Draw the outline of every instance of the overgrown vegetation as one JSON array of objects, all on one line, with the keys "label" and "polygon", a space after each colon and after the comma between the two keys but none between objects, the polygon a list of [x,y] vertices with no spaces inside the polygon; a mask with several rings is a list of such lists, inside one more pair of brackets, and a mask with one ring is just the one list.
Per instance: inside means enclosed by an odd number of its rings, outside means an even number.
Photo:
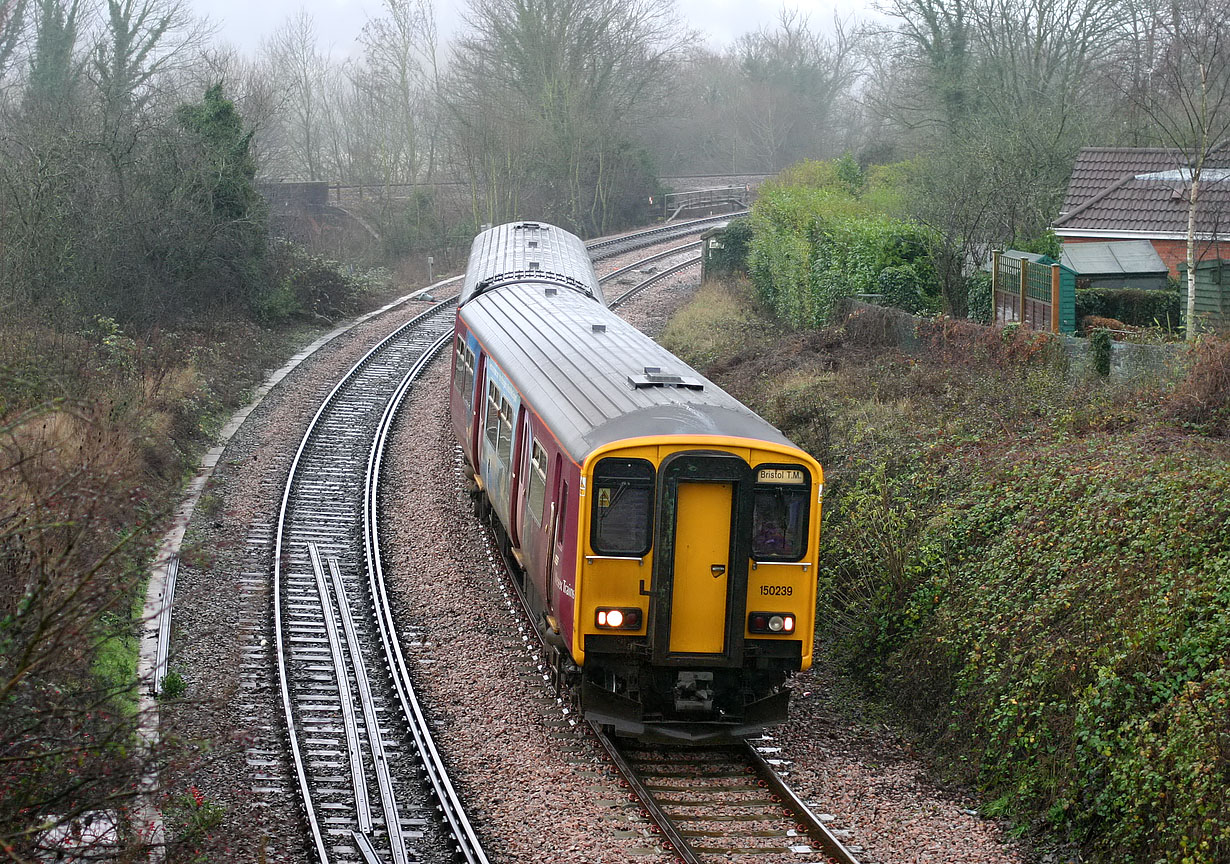
[{"label": "overgrown vegetation", "polygon": [[[156,74],[175,54],[180,23],[175,8],[115,3],[89,52],[77,44],[83,5],[0,3],[0,301],[5,311],[0,332],[0,608],[0,857],[25,861],[74,855],[135,860],[147,840],[134,814],[142,776],[168,754],[146,752],[135,732],[137,682],[136,663],[151,535],[171,509],[187,467],[221,417],[238,406],[265,369],[288,354],[301,321],[332,320],[354,309],[364,281],[287,245],[269,246],[265,206],[256,191],[252,132],[218,84],[167,92]],[[28,51],[29,69],[4,78],[5,45]],[[13,41],[26,8],[35,12],[37,39]],[[160,763],[172,783],[181,764]]]},{"label": "overgrown vegetation", "polygon": [[1085,289],[1076,291],[1076,317],[1079,322],[1090,316],[1114,320],[1130,326],[1157,328],[1168,331],[1177,330],[1179,325],[1180,299],[1179,292],[1172,290],[1109,289]]},{"label": "overgrown vegetation", "polygon": [[[905,315],[876,307],[848,307],[829,329],[788,333],[764,344],[727,337],[696,358],[707,372],[820,458],[826,469],[819,641],[827,657],[889,705],[948,773],[982,789],[987,813],[1009,816],[1046,843],[1078,843],[1093,860],[1213,864],[1230,858],[1230,494],[1229,347],[1206,339],[1171,373],[1128,385],[1070,364],[1055,339],[1016,328],[1001,330],[941,319],[902,326]],[[737,302],[748,290],[708,287],[667,333],[668,345],[688,358],[700,333],[761,332],[774,326]]]},{"label": "overgrown vegetation", "polygon": [[940,284],[934,262],[935,236],[920,224],[895,217],[886,211],[880,198],[896,199],[899,176],[893,171],[874,172],[866,178],[854,173],[850,161],[833,163],[805,162],[791,168],[763,186],[751,214],[752,237],[748,245],[747,268],[763,302],[784,320],[796,326],[815,326],[827,323],[839,299],[873,295],[889,305],[912,312],[938,308]]}]

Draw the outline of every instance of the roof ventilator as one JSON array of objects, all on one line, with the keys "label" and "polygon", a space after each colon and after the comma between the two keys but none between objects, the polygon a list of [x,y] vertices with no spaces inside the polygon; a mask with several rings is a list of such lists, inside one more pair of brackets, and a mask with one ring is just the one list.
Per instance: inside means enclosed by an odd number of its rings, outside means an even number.
[{"label": "roof ventilator", "polygon": [[596,334],[602,334],[606,332],[606,324],[596,324],[592,324],[592,332]]},{"label": "roof ventilator", "polygon": [[540,262],[536,261],[528,261],[528,267],[530,271],[536,271],[540,269]]},{"label": "roof ventilator", "polygon": [[704,388],[703,383],[697,379],[668,373],[663,373],[660,367],[646,366],[642,375],[636,376],[629,376],[628,380],[635,389],[670,387],[700,391]]},{"label": "roof ventilator", "polygon": [[546,297],[555,297],[558,293],[558,289],[554,287],[546,287],[544,292]]}]

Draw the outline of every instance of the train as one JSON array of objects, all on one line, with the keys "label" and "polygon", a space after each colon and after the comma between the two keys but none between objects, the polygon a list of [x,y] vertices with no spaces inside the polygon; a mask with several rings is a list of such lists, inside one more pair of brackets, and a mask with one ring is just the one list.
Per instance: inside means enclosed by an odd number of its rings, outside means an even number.
[{"label": "train", "polygon": [[489,228],[474,239],[457,307],[448,408],[477,512],[487,518],[545,643],[551,677],[578,698],[585,717],[618,735],[665,742],[703,743],[752,735],[786,718],[791,676],[812,664],[817,586],[817,556],[824,485],[822,466],[766,421],[610,310],[582,240],[558,226],[526,220]]}]

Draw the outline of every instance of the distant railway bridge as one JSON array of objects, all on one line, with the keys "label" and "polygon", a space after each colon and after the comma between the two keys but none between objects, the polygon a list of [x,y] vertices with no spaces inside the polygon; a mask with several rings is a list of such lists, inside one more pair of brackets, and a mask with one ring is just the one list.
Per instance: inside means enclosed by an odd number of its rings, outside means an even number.
[{"label": "distant railway bridge", "polygon": [[[428,184],[346,184],[324,181],[272,181],[259,184],[259,190],[268,203],[275,232],[318,248],[332,234],[353,236],[370,241],[380,241],[379,231],[364,215],[365,208],[377,202],[408,201],[427,192],[435,205],[447,212],[465,212],[469,205],[470,185],[459,181],[445,181]],[[750,206],[760,185],[769,175],[750,174],[746,175],[706,175],[660,178],[661,185],[670,191],[658,199],[649,199],[647,215],[651,220],[713,215],[744,209]]]}]

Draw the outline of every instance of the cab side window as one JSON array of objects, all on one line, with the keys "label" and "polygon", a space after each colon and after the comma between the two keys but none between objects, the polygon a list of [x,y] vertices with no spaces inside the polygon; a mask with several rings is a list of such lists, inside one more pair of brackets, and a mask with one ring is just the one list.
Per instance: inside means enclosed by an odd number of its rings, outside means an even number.
[{"label": "cab side window", "polygon": [[604,458],[597,463],[594,470],[594,484],[591,526],[591,546],[595,553],[602,555],[637,557],[647,554],[651,548],[654,504],[654,469],[651,463],[644,459]]},{"label": "cab side window", "polygon": [[464,339],[459,333],[455,338],[455,352],[453,376],[454,385],[459,392],[465,393],[465,364],[464,360],[465,352]]},{"label": "cab side window", "polygon": [[473,399],[473,389],[475,373],[475,357],[474,352],[467,346],[464,350],[464,378],[462,384],[462,395],[465,403],[468,407]]}]

